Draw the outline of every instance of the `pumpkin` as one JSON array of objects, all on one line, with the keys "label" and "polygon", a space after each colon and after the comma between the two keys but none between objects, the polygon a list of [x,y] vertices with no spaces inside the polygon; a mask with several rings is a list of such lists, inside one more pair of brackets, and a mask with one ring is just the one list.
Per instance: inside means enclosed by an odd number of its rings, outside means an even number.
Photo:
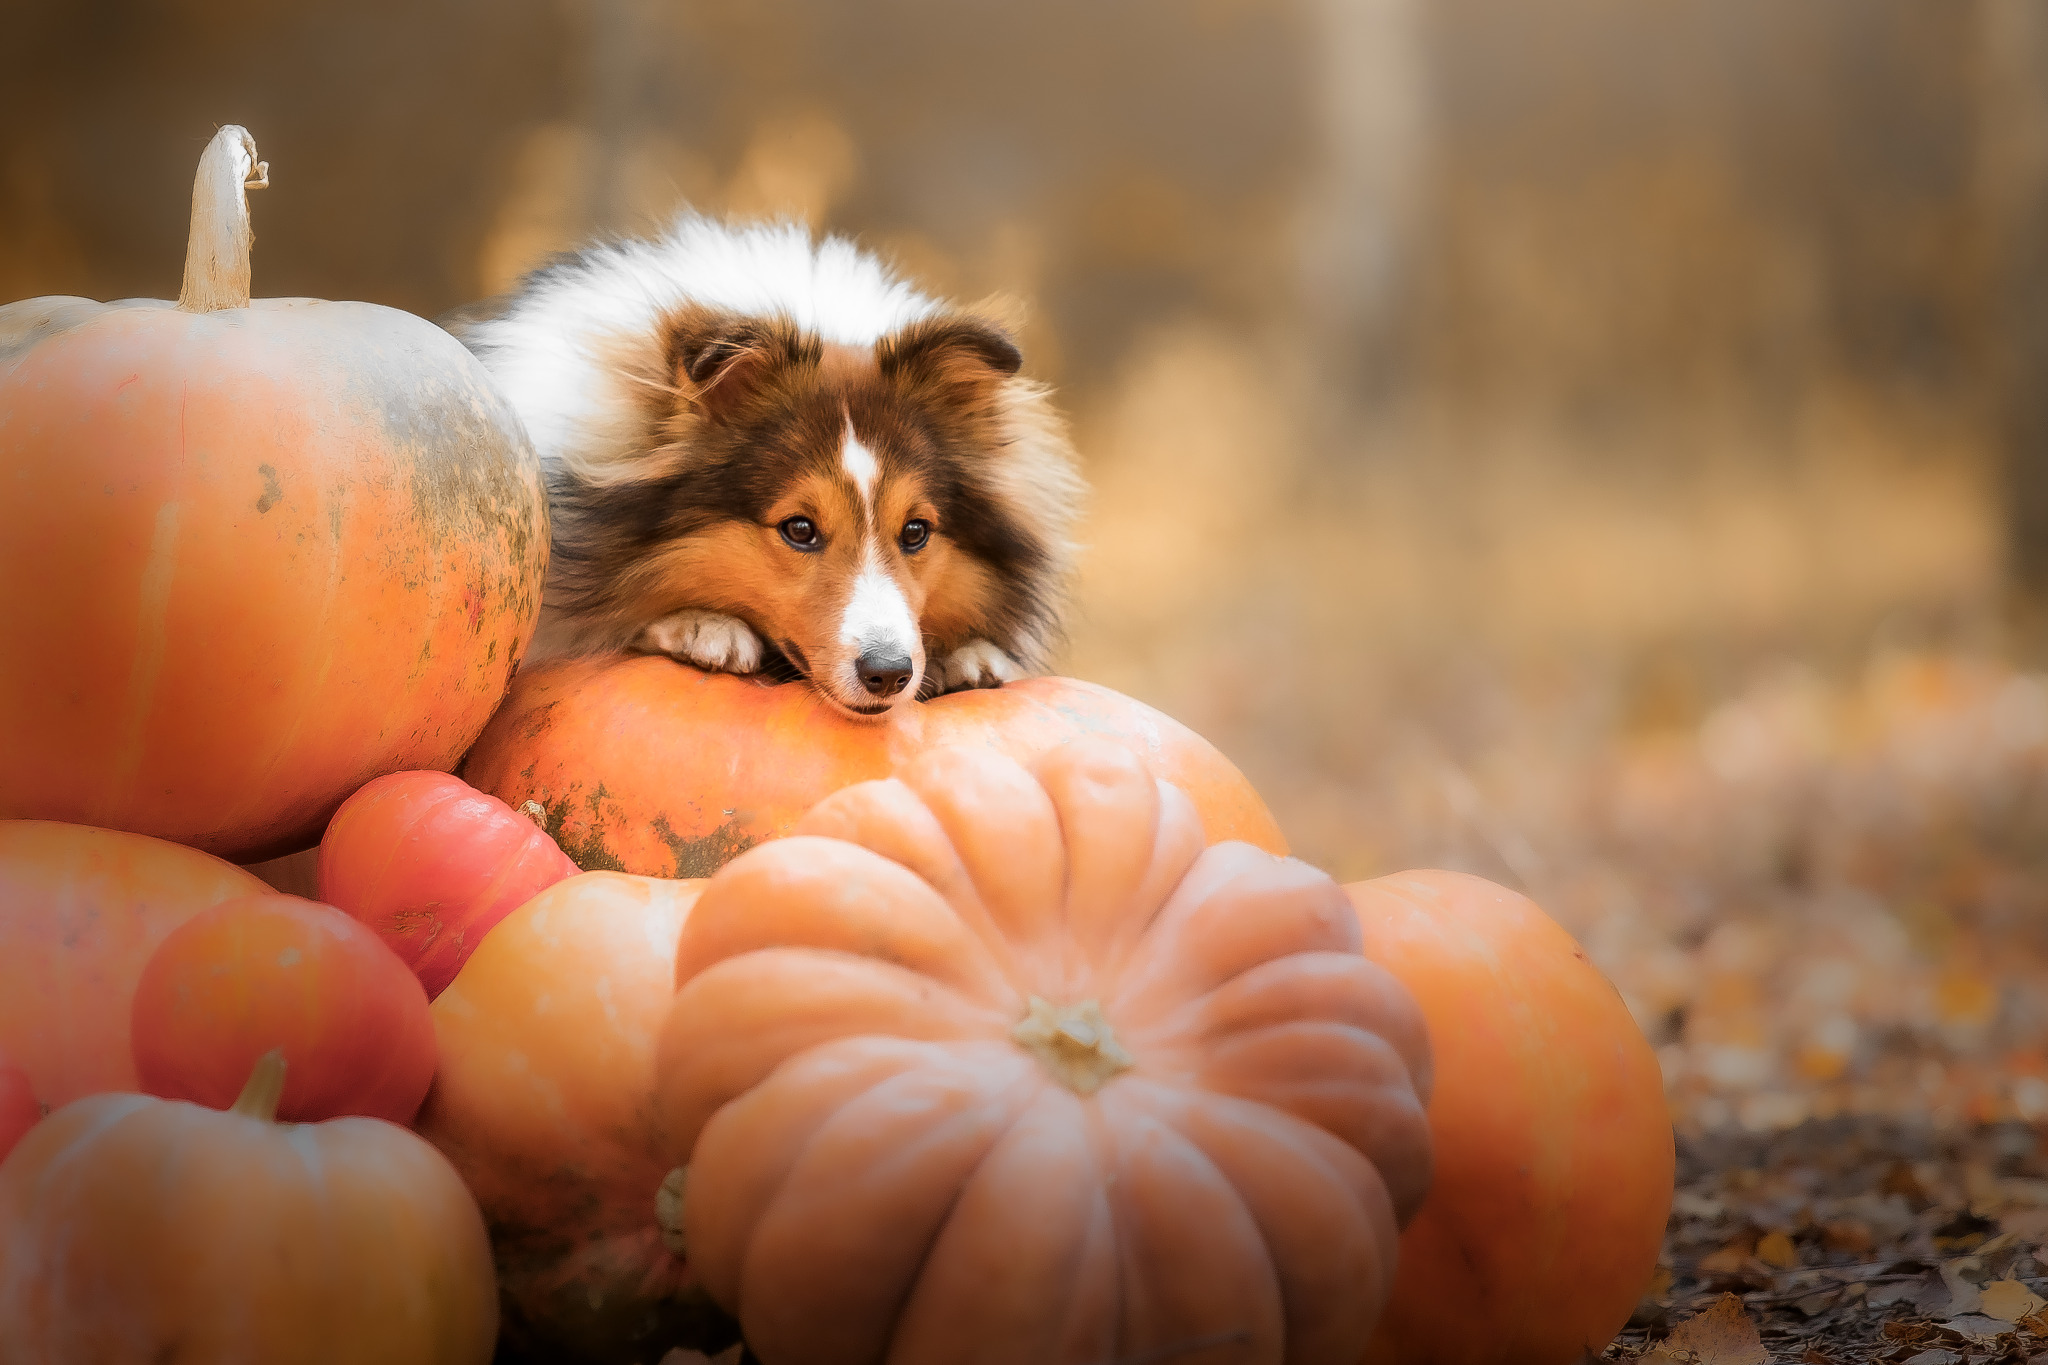
[{"label": "pumpkin", "polygon": [[487,931],[541,891],[579,871],[534,821],[452,776],[436,772],[404,772],[375,779],[344,802],[327,828],[318,855],[319,900],[342,908],[374,930],[413,969],[432,999],[447,987]]},{"label": "pumpkin", "polygon": [[247,863],[311,846],[342,799],[388,770],[453,767],[496,706],[536,621],[549,532],[537,460],[515,415],[461,344],[420,317],[365,303],[249,298],[247,177],[264,175],[247,132],[221,128],[199,163],[183,294],[178,302],[40,297],[0,308],[0,595],[0,815],[93,824],[164,837]]},{"label": "pumpkin", "polygon": [[508,1352],[537,1361],[654,1361],[675,1339],[712,1330],[709,1311],[680,1258],[665,1245],[653,1215],[657,1192],[670,1166],[653,1126],[653,1046],[672,997],[674,944],[700,884],[591,872],[554,885],[496,926],[433,1006],[441,1067],[416,1129],[445,1153],[475,1193],[490,1226],[501,1288]]},{"label": "pumpkin", "polygon": [[1395,1293],[1366,1358],[1377,1365],[1566,1365],[1600,1353],[1629,1318],[1655,1269],[1673,1192],[1674,1138],[1657,1060],[1620,996],[1565,931],[1528,898],[1474,876],[1425,870],[1347,886],[1362,923],[1366,952],[1412,990],[1429,1023],[1435,1045],[1436,1087],[1428,1109],[1437,1178],[1419,1213],[1403,1233]]},{"label": "pumpkin", "polygon": [[465,780],[516,807],[531,800],[543,808],[548,831],[581,867],[680,877],[706,877],[736,854],[760,842],[785,835],[812,804],[850,784],[890,776],[934,747],[979,747],[1025,762],[1084,734],[1107,736],[1145,759],[1157,774],[1193,797],[1209,842],[1237,839],[1283,854],[1287,844],[1258,795],[1228,759],[1190,730],[1147,706],[1099,686],[1061,678],[1038,678],[899,707],[877,722],[847,718],[826,705],[807,683],[702,673],[662,656],[561,660],[523,673],[463,765]]},{"label": "pumpkin", "polygon": [[436,1069],[434,1029],[424,990],[409,969],[371,930],[336,908],[290,896],[268,894],[228,900],[193,917],[168,935],[141,972],[131,1012],[132,1055],[142,1087],[148,1093],[223,1109],[233,1103],[257,1058],[276,1048],[290,1066],[277,1114],[288,1122],[313,1122],[354,1114],[408,1124],[423,1101]]},{"label": "pumpkin", "polygon": [[0,1049],[23,1069],[38,1100],[54,1109],[90,1092],[139,1088],[130,1050],[129,1014],[137,982],[156,948],[174,928],[218,902],[267,890],[257,878],[213,856],[158,839],[54,822],[0,820]]},{"label": "pumpkin", "polygon": [[1083,741],[1055,750],[1030,771],[999,754],[937,750],[894,779],[853,786],[818,805],[790,837],[747,852],[710,880],[678,939],[676,998],[661,1037],[656,1084],[663,1128],[685,1173],[679,1225],[691,1264],[765,1362],[1082,1362],[1154,1358],[1229,1343],[1234,1361],[1355,1363],[1392,1282],[1397,1224],[1428,1187],[1428,1049],[1421,1017],[1404,988],[1360,953],[1358,926],[1340,889],[1321,872],[1236,841],[1209,847],[1194,802],[1114,741]]},{"label": "pumpkin", "polygon": [[273,1053],[253,1070],[246,1087],[229,1112],[133,1094],[91,1096],[54,1113],[21,1142],[0,1173],[0,1360],[51,1365],[152,1361],[377,1362],[382,1365],[480,1365],[491,1360],[496,1314],[488,1247],[479,1212],[458,1177],[432,1148],[401,1128],[362,1117],[288,1128],[272,1121],[285,1067]]},{"label": "pumpkin", "polygon": [[4,1161],[9,1152],[24,1134],[41,1120],[43,1111],[31,1088],[27,1072],[0,1053],[0,1161]]}]

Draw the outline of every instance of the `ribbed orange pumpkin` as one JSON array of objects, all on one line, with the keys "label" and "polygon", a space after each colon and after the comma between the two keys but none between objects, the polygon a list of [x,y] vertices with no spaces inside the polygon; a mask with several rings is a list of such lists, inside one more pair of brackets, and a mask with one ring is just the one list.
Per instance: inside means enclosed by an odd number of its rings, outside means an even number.
[{"label": "ribbed orange pumpkin", "polygon": [[503,1297],[508,1358],[549,1362],[654,1360],[709,1314],[681,1259],[666,1247],[654,1219],[656,1195],[670,1166],[653,1126],[653,1048],[673,994],[674,944],[701,884],[592,872],[556,884],[496,925],[432,1007],[440,1054],[440,1071],[416,1127],[448,1156],[477,1196],[490,1227]]},{"label": "ribbed orange pumpkin", "polygon": [[172,930],[219,902],[268,890],[257,877],[209,855],[158,839],[54,822],[0,820],[0,1049],[22,1067],[38,1099],[53,1109],[92,1092],[139,1089],[130,1049],[130,1013],[136,985],[150,956]]},{"label": "ribbed orange pumpkin", "polygon": [[46,297],[0,307],[0,635],[0,816],[63,820],[147,833],[248,862],[312,845],[342,798],[384,771],[452,767],[496,707],[536,621],[548,534],[537,460],[519,422],[481,368],[453,338],[418,317],[372,304],[298,299],[250,300],[244,180],[256,156],[247,132],[230,126],[216,136],[200,164],[184,293],[178,303]]},{"label": "ribbed orange pumpkin", "polygon": [[660,876],[703,877],[757,842],[786,835],[810,806],[850,784],[890,776],[937,747],[981,748],[1026,763],[1080,736],[1113,739],[1192,797],[1208,841],[1243,840],[1275,853],[1286,853],[1286,841],[1257,793],[1230,761],[1194,732],[1148,706],[1091,683],[1043,677],[898,708],[880,722],[858,722],[832,711],[808,685],[702,673],[662,657],[568,660],[525,671],[463,765],[463,778],[516,808],[530,799],[545,808],[548,830],[579,866]]},{"label": "ribbed orange pumpkin", "polygon": [[280,1126],[272,1120],[285,1066],[275,1053],[259,1064],[230,1112],[132,1094],[93,1095],[55,1113],[24,1137],[0,1171],[0,1365],[107,1365],[172,1361],[318,1365],[344,1361],[399,1365],[482,1365],[492,1358],[496,1313],[488,1248],[478,1209],[444,1159],[406,1130],[375,1119],[347,1118],[314,1125]]},{"label": "ribbed orange pumpkin", "polygon": [[1431,1024],[1437,1084],[1428,1109],[1437,1179],[1403,1238],[1395,1291],[1366,1358],[1373,1365],[1567,1365],[1600,1353],[1627,1320],[1655,1269],[1673,1190],[1674,1142],[1657,1060],[1619,995],[1565,931],[1528,898],[1474,876],[1424,870],[1347,886],[1362,923],[1366,953],[1409,987]]},{"label": "ribbed orange pumpkin", "polygon": [[745,853],[709,882],[679,937],[676,1000],[661,1037],[657,1094],[675,1158],[688,1164],[681,1222],[691,1264],[770,1365],[958,1363],[1061,1365],[1174,1356],[1204,1344],[1236,1361],[1355,1364],[1391,1284],[1397,1224],[1428,1187],[1427,1042],[1408,992],[1360,954],[1357,924],[1339,887],[1318,871],[1237,842],[1208,847],[1194,804],[1115,742],[1083,741],[1053,751],[1030,772],[1000,754],[933,752],[896,779],[853,786],[818,805],[790,837]]}]

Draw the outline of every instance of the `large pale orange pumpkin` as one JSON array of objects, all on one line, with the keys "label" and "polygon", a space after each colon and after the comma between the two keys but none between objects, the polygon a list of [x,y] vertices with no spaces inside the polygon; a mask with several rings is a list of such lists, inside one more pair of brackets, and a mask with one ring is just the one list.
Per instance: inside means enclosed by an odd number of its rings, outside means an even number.
[{"label": "large pale orange pumpkin", "polygon": [[1428,1050],[1420,1014],[1401,984],[1360,954],[1358,926],[1340,888],[1311,867],[1235,842],[1208,847],[1194,803],[1114,742],[1078,741],[1025,768],[1000,755],[948,749],[930,754],[895,779],[853,786],[818,805],[791,836],[743,854],[709,882],[679,937],[676,999],[661,1038],[657,1095],[673,1155],[687,1165],[680,1223],[691,1264],[769,1365],[1076,1364],[1211,1352],[1218,1361],[1355,1364],[1391,1285],[1397,1226],[1428,1186]]},{"label": "large pale orange pumpkin", "polygon": [[498,704],[536,620],[548,535],[537,461],[519,422],[476,361],[451,337],[418,317],[366,303],[249,298],[248,221],[242,186],[256,155],[246,131],[229,126],[212,141],[199,168],[184,294],[178,302],[45,297],[0,307],[0,642],[0,815],[85,823],[167,837],[246,863],[312,845],[340,801],[366,781],[392,769],[452,767]]},{"label": "large pale orange pumpkin", "polygon": [[441,1066],[415,1127],[449,1157],[479,1199],[490,1228],[502,1291],[508,1352],[532,1361],[654,1361],[673,1340],[693,1333],[710,1312],[681,1261],[664,1243],[654,1217],[657,1194],[670,1167],[653,1125],[652,1083],[655,1041],[672,999],[675,942],[701,884],[592,872],[556,884],[494,926],[433,1006]]},{"label": "large pale orange pumpkin", "polygon": [[324,1365],[342,1361],[400,1365],[483,1365],[492,1358],[496,1313],[488,1246],[476,1206],[447,1162],[410,1132],[377,1119],[347,1118],[305,1126],[273,1122],[285,1064],[274,1053],[258,1065],[230,1111],[133,1094],[90,1096],[51,1115],[22,1139],[0,1171],[0,1365],[126,1365],[130,1362],[260,1362],[264,1365]]},{"label": "large pale orange pumpkin", "polygon": [[1403,1235],[1395,1292],[1366,1357],[1374,1365],[1567,1365],[1600,1353],[1626,1321],[1655,1270],[1673,1190],[1674,1138],[1656,1058],[1619,995],[1566,932],[1526,897],[1474,876],[1423,870],[1347,886],[1361,920],[1366,953],[1412,990],[1430,1024],[1437,1070],[1429,1117],[1436,1166],[1433,1188]]},{"label": "large pale orange pumpkin", "polygon": [[526,671],[463,765],[464,779],[516,808],[532,799],[545,810],[548,831],[579,865],[659,876],[706,877],[736,854],[764,840],[784,836],[816,801],[853,783],[890,776],[932,749],[955,746],[987,750],[1026,763],[1075,738],[1092,734],[1117,742],[1192,797],[1209,841],[1244,840],[1274,853],[1286,853],[1286,842],[1258,794],[1229,760],[1194,732],[1152,708],[1097,685],[1062,678],[1040,678],[899,707],[877,723],[853,720],[834,711],[806,684],[698,672],[662,656],[562,661]]},{"label": "large pale orange pumpkin", "polygon": [[140,1088],[130,1051],[130,1014],[138,980],[155,949],[173,930],[221,901],[267,892],[263,881],[221,859],[159,839],[53,822],[0,820],[0,1050],[22,1067],[38,1100],[54,1108],[93,1092]]}]

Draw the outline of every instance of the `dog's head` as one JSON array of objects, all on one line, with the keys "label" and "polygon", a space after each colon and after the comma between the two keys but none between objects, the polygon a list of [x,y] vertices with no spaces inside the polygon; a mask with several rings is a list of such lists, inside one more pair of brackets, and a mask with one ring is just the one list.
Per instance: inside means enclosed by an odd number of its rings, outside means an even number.
[{"label": "dog's head", "polygon": [[727,612],[746,621],[837,706],[856,715],[876,716],[920,694],[936,651],[977,636],[1000,640],[1006,617],[1020,614],[1014,584],[1030,582],[1049,551],[1005,492],[1001,388],[1019,368],[1019,352],[999,327],[968,315],[948,315],[913,324],[868,347],[827,344],[789,324],[692,307],[669,321],[665,384],[675,395],[649,464],[633,481],[643,495],[644,545],[628,575],[636,609],[649,617],[688,607]]}]

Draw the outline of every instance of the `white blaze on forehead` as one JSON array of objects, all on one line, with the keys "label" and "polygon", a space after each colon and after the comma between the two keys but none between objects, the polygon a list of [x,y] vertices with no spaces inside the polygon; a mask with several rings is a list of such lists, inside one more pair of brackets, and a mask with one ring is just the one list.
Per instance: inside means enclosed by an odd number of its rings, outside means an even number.
[{"label": "white blaze on forehead", "polygon": [[919,638],[916,620],[902,589],[870,545],[861,571],[854,584],[842,620],[841,639],[854,645],[856,656],[869,652],[914,659]]},{"label": "white blaze on forehead", "polygon": [[849,416],[846,423],[842,448],[842,466],[858,490],[864,509],[871,509],[873,486],[878,474],[878,463],[872,451],[860,441],[855,433]]}]

